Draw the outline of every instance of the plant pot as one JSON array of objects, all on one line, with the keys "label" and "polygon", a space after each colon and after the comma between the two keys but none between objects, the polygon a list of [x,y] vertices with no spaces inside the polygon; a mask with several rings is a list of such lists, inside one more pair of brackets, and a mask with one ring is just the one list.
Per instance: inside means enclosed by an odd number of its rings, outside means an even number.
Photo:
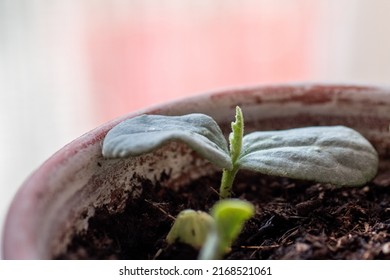
[{"label": "plant pot", "polygon": [[390,89],[376,87],[340,85],[318,85],[304,84],[239,88],[210,93],[174,102],[129,114],[102,126],[82,136],[69,144],[51,157],[34,173],[23,184],[11,204],[4,228],[3,255],[5,259],[49,259],[54,258],[64,252],[74,235],[88,228],[89,222],[102,206],[110,213],[122,212],[130,198],[137,199],[145,189],[142,185],[146,179],[152,187],[158,183],[160,188],[180,189],[184,185],[203,176],[214,174],[219,171],[181,143],[171,143],[152,153],[134,158],[120,159],[104,159],[101,153],[102,141],[106,133],[115,125],[121,121],[143,113],[171,115],[179,115],[195,112],[204,113],[213,117],[224,131],[228,135],[236,104],[240,106],[245,114],[246,132],[257,130],[274,130],[308,126],[327,125],[344,125],[355,129],[367,138],[378,151],[380,158],[379,176],[384,176],[389,167],[390,143],[389,127],[390,121]]}]

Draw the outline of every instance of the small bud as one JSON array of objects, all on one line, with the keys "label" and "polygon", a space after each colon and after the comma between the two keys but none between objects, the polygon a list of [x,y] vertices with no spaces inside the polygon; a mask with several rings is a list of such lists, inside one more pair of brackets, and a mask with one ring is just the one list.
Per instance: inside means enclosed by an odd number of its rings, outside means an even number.
[{"label": "small bud", "polygon": [[214,220],[208,213],[200,211],[196,211],[189,209],[181,211],[176,219],[176,220],[166,238],[168,244],[172,244],[176,242],[184,243],[190,245],[196,249],[200,249],[202,247],[211,228],[214,224]]}]

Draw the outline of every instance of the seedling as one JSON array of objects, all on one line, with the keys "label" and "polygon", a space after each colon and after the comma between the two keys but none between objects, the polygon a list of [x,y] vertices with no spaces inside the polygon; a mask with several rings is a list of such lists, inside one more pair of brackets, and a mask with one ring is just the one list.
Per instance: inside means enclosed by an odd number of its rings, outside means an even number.
[{"label": "seedling", "polygon": [[170,244],[177,242],[185,243],[196,249],[201,249],[198,259],[219,259],[225,254],[230,251],[231,246],[242,230],[244,223],[254,215],[254,206],[249,202],[237,199],[224,199],[219,201],[211,208],[211,215],[202,211],[195,211],[190,209],[181,211],[167,236],[166,241]]},{"label": "seedling", "polygon": [[240,168],[271,175],[333,184],[337,186],[360,186],[371,180],[376,175],[378,166],[378,155],[372,145],[358,132],[344,126],[324,126],[300,128],[277,131],[259,131],[250,133],[244,136],[244,121],[241,109],[237,106],[235,120],[232,124],[232,131],[229,137],[229,147],[219,126],[211,117],[203,114],[192,114],[180,116],[143,115],[125,121],[110,130],[103,142],[103,155],[108,158],[117,157],[138,156],[152,151],[171,141],[183,142],[193,149],[200,155],[223,170],[219,195],[223,199],[212,208],[211,216],[204,212],[185,210],[179,214],[167,238],[168,242],[180,241],[201,249],[200,258],[205,259],[221,258],[228,250],[240,232],[245,221],[253,215],[253,206],[245,201],[225,199],[231,197],[233,181]]},{"label": "seedling", "polygon": [[244,136],[244,121],[241,110],[238,106],[236,112],[236,119],[232,126],[232,132],[229,137],[230,149],[218,124],[209,116],[202,114],[193,114],[178,116],[142,115],[122,122],[109,131],[103,142],[103,156],[110,158],[133,156],[138,156],[152,151],[171,141],[180,141],[185,143],[200,155],[223,170],[220,191],[220,198],[230,197],[234,178],[239,169],[247,169],[265,174],[333,184],[339,186],[360,186],[371,180],[377,174],[378,162],[378,156],[376,151],[368,141],[358,132],[344,126],[325,126],[298,128],[278,131],[259,131],[250,133]]},{"label": "seedling", "polygon": [[211,215],[214,219],[215,222],[208,233],[206,241],[199,254],[199,259],[207,260],[210,259],[219,259],[223,257],[223,255],[229,252],[232,244],[241,232],[245,222],[253,216],[255,211],[253,205],[249,202],[237,199],[224,199],[226,200],[221,200],[216,203],[211,210]]}]

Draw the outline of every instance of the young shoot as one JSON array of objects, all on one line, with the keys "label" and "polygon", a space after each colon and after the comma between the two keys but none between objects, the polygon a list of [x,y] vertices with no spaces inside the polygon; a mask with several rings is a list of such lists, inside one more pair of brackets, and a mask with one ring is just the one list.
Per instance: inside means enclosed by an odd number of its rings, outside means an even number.
[{"label": "young shoot", "polygon": [[220,259],[231,250],[231,246],[243,229],[244,223],[254,215],[254,206],[249,202],[237,199],[225,199],[217,202],[211,210],[211,215],[214,219],[215,222],[208,235],[206,241],[199,254],[199,259],[205,260]]},{"label": "young shoot", "polygon": [[254,215],[254,206],[249,202],[237,199],[224,199],[217,202],[211,209],[211,215],[202,211],[195,211],[190,209],[184,210],[178,215],[173,225],[166,238],[167,244],[172,244],[176,242],[180,242],[190,245],[194,248],[200,250],[199,259],[221,259],[225,254],[229,252],[233,243],[240,233],[246,221]]},{"label": "young shoot", "polygon": [[241,109],[237,105],[236,110],[235,122],[231,124],[232,131],[229,136],[230,152],[231,162],[233,167],[229,169],[224,168],[223,170],[220,189],[220,196],[222,199],[225,198],[230,197],[234,179],[239,169],[238,160],[241,154],[243,134],[244,132],[244,124],[243,115]]}]

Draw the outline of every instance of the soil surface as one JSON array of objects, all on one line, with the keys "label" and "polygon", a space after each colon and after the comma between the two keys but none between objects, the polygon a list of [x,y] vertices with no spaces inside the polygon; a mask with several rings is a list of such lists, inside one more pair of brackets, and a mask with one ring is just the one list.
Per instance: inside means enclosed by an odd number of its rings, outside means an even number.
[{"label": "soil surface", "polygon": [[[356,188],[337,188],[331,185],[313,183],[282,178],[278,178],[240,171],[235,181],[234,196],[252,202],[256,207],[256,215],[246,223],[243,231],[232,247],[231,252],[224,257],[227,259],[390,259],[390,174],[382,174],[364,187]],[[165,238],[177,214],[187,208],[208,211],[217,200],[220,174],[214,176],[201,178],[177,192],[158,186],[152,186],[150,182],[145,182],[143,194],[135,200],[129,199],[125,212],[111,216],[105,208],[96,209],[96,215],[90,219],[88,230],[74,237],[66,253],[57,257],[59,259],[196,259],[198,252],[191,247],[183,244],[166,245]]]}]

